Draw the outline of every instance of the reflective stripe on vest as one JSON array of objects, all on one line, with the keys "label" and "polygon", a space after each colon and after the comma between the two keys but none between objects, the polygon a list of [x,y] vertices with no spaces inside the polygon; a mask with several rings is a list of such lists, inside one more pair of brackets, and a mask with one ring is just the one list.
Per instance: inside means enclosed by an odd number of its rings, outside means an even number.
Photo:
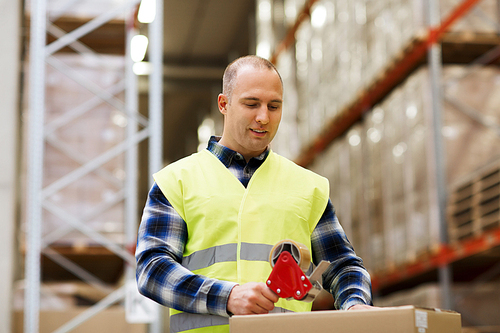
[{"label": "reflective stripe on vest", "polygon": [[170,332],[175,333],[190,330],[203,328],[208,327],[224,325],[229,325],[229,318],[213,315],[204,315],[182,312],[170,316]]},{"label": "reflective stripe on vest", "polygon": [[[237,244],[226,244],[213,247],[207,249],[195,252],[188,256],[183,258],[182,263],[183,266],[192,271],[208,267],[216,263],[233,261],[237,260],[236,254],[237,252]],[[240,257],[242,260],[261,261],[268,261],[270,252],[273,246],[266,244],[262,244],[242,243]]]},{"label": "reflective stripe on vest", "polygon": [[[229,318],[212,315],[204,315],[181,312],[182,313],[177,313],[170,316],[170,331],[174,333],[190,330],[203,328],[208,327],[224,325],[229,325]],[[280,307],[276,307],[269,313],[278,313],[293,312],[291,311]]]}]

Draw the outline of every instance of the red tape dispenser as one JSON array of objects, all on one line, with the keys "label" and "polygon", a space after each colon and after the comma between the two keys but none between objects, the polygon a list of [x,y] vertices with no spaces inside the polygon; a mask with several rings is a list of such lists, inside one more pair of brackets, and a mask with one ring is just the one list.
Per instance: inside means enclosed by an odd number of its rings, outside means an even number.
[{"label": "red tape dispenser", "polygon": [[322,274],[328,266],[329,262],[323,261],[317,266],[310,276],[305,275],[311,265],[310,253],[308,249],[303,245],[290,240],[283,240],[275,245],[271,251],[269,259],[270,263],[273,268],[267,282],[268,287],[282,298],[301,300],[303,301],[310,302],[322,291]]},{"label": "red tape dispenser", "polygon": [[304,298],[312,287],[311,283],[300,268],[290,253],[285,251],[281,253],[267,281],[269,288],[283,298],[293,298],[300,300]]}]

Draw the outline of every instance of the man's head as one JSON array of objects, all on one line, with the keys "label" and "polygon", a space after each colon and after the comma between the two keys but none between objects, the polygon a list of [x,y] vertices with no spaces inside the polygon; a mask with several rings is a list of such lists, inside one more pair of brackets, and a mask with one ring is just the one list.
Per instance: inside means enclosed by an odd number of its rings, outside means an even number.
[{"label": "man's head", "polygon": [[220,143],[229,148],[242,154],[247,161],[252,157],[258,156],[265,150],[276,134],[281,119],[282,107],[283,89],[281,77],[272,63],[262,58],[255,56],[247,56],[238,59],[231,63],[225,71],[223,81],[223,93],[218,96],[218,106],[220,111],[224,116],[224,131]]},{"label": "man's head", "polygon": [[274,64],[268,60],[254,55],[248,55],[237,59],[230,63],[226,68],[223,75],[223,88],[222,93],[231,101],[232,92],[236,83],[236,80],[239,69],[245,66],[250,66],[256,69],[265,69],[274,70],[278,76],[282,85],[283,85],[282,78]]}]

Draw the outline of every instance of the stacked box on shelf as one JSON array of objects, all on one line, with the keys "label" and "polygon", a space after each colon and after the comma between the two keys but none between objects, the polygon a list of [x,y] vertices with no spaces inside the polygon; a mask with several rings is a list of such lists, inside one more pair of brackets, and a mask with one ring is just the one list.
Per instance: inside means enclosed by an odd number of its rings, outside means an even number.
[{"label": "stacked box on shelf", "polygon": [[474,232],[479,233],[483,230],[487,230],[493,227],[498,227],[500,222],[500,165],[496,165],[478,180],[477,192],[473,200],[474,204],[473,218],[474,220]]},{"label": "stacked box on shelf", "polygon": [[369,233],[370,225],[366,222],[368,214],[366,207],[365,188],[365,178],[366,160],[363,154],[365,149],[366,141],[363,137],[363,128],[362,124],[357,124],[346,135],[348,151],[349,153],[347,171],[348,169],[348,182],[347,184],[350,195],[350,200],[348,209],[350,209],[350,233],[348,236],[357,252],[362,258],[366,257],[370,252],[368,248],[368,242],[370,238]]},{"label": "stacked box on shelf", "polygon": [[448,207],[449,230],[450,240],[454,242],[477,234],[498,222],[498,207],[496,191],[496,173],[498,169],[500,134],[498,130],[500,123],[498,108],[500,104],[500,70],[494,67],[475,68],[473,72],[468,68],[457,66],[449,66],[445,73],[448,84],[445,85],[445,119],[446,155],[448,167],[448,181],[450,185]]},{"label": "stacked box on shelf", "polygon": [[450,241],[455,242],[471,236],[473,235],[472,230],[472,202],[473,184],[470,182],[467,183],[456,188],[449,193],[447,209],[448,231]]},{"label": "stacked box on shelf", "polygon": [[[415,96],[415,93],[424,93],[426,76],[424,70],[424,74],[418,73],[390,95],[386,100],[367,114],[361,125],[356,125],[346,134],[333,143],[331,150],[337,152],[332,156],[329,150],[319,159],[329,159],[333,168],[335,158],[340,167],[332,171],[331,187],[338,190],[331,196],[337,200],[336,206],[347,233],[355,247],[363,257],[371,270],[380,270],[400,264],[414,258],[429,247],[429,226],[430,221],[428,209],[429,190],[427,179],[419,179],[427,176],[425,157],[427,153],[422,131],[424,126],[423,103],[423,96]],[[413,160],[421,161],[424,171],[414,167]],[[323,172],[328,175],[327,163]]]},{"label": "stacked box on shelf", "polygon": [[500,117],[497,112],[500,104],[500,70],[496,67],[484,67],[446,66],[443,76],[445,81],[444,89],[445,125],[444,132],[446,140],[446,158],[456,163],[449,163],[448,183],[453,184],[460,181],[463,177],[467,177],[470,172],[489,162],[496,160],[500,157],[500,152],[497,148],[500,143],[500,138],[498,129],[500,125]]},{"label": "stacked box on shelf", "polygon": [[335,5],[331,2],[318,2],[324,5],[326,17],[325,18],[324,28],[318,32],[321,34],[322,52],[321,85],[319,88],[319,93],[323,95],[325,111],[325,119],[331,119],[338,113],[341,102],[339,97],[343,88],[343,83],[338,76],[339,67],[338,44],[339,34],[335,33],[337,21],[335,17]]},{"label": "stacked box on shelf", "polygon": [[[356,0],[358,1],[320,0],[312,7],[312,21],[308,20],[302,23],[295,35],[295,61],[287,65],[295,67],[296,78],[298,114],[297,119],[299,132],[298,136],[301,146],[307,146],[328,120],[333,118],[344,107],[355,100],[358,93],[372,82],[403,47],[414,36],[421,25],[416,23],[419,16],[414,14],[415,1],[408,1],[397,3],[388,0],[380,1]],[[285,0],[284,6],[278,7],[286,11],[289,5]],[[299,2],[295,2],[295,11],[299,11]],[[320,15],[315,15],[316,11],[320,11]],[[262,25],[269,24],[263,21]]]},{"label": "stacked box on shelf", "polygon": [[[315,19],[314,11],[321,6],[324,14],[318,15],[325,23],[319,24],[315,21],[306,21],[297,30],[295,50],[297,61],[289,66],[297,66],[297,81],[299,113],[298,122],[300,144],[304,147],[308,145],[326,122],[333,117],[348,104],[355,100],[361,90],[374,82],[412,40],[422,35],[426,28],[425,5],[419,0],[394,1],[386,0],[382,1],[364,0],[351,1],[329,0],[319,0],[312,6],[313,20]],[[494,0],[481,0],[476,9],[452,27],[453,32],[459,31],[474,34],[491,34],[498,30],[498,3]],[[440,0],[441,18],[445,17],[460,3],[452,0]],[[294,1],[295,11],[299,11],[304,1]],[[287,1],[281,8],[286,11],[287,5]]]},{"label": "stacked box on shelf", "polygon": [[[350,167],[350,147],[345,136],[338,140],[335,145],[330,146],[323,156],[315,161],[310,167],[311,170],[329,179],[330,185],[330,198],[340,223],[347,235],[350,241],[353,243],[352,217],[352,210],[350,209],[352,200],[352,188],[350,185],[350,175],[352,171]],[[353,245],[357,248],[356,244]]]},{"label": "stacked box on shelf", "polygon": [[312,30],[309,22],[306,21],[301,25],[296,34],[295,54],[296,58],[295,67],[296,65],[297,94],[298,98],[297,102],[298,108],[297,118],[299,130],[299,137],[301,142],[304,143],[309,142],[312,135],[310,132],[310,123],[309,116],[310,106],[309,104],[311,99],[309,95],[310,91],[309,82],[309,65],[310,61],[309,57],[310,53],[310,42]]},{"label": "stacked box on shelf", "polygon": [[[364,193],[361,186],[352,186],[364,181],[363,176],[364,163],[360,162],[361,152],[360,141],[354,146],[349,143],[349,136],[345,136],[335,144],[331,146],[320,159],[315,160],[309,168],[313,171],[328,178],[330,182],[330,198],[335,210],[340,223],[345,232],[347,237],[357,253],[367,264],[371,258],[368,255],[370,250],[367,242],[369,229],[369,225],[365,223],[367,212],[361,207],[364,207]],[[359,135],[361,131],[357,133],[352,133],[352,135]]]},{"label": "stacked box on shelf", "polygon": [[413,79],[407,81],[403,86],[405,103],[402,111],[405,115],[406,142],[409,148],[405,156],[407,163],[405,163],[406,171],[410,175],[406,178],[409,183],[406,193],[408,199],[407,203],[408,207],[408,238],[409,250],[408,259],[412,260],[420,254],[428,251],[438,240],[432,237],[431,224],[435,223],[435,218],[432,216],[430,208],[432,195],[432,181],[430,178],[431,172],[429,169],[428,157],[430,153],[429,145],[433,143],[429,141],[429,120],[424,111],[429,108],[428,102],[425,96],[429,94],[427,71],[423,69],[413,74]]},{"label": "stacked box on shelf", "polygon": [[284,102],[281,122],[279,128],[278,135],[274,138],[272,145],[273,149],[282,155],[288,158],[292,158],[298,154],[302,148],[298,134],[299,131],[297,119],[298,109],[298,96],[295,76],[295,66],[290,65],[296,62],[293,50],[288,50],[280,55],[277,67],[282,77],[283,85]]},{"label": "stacked box on shelf", "polygon": [[[46,138],[44,168],[44,187],[48,186],[71,173],[77,168],[102,154],[124,140],[127,117],[111,104],[120,105],[123,95],[120,89],[115,89],[115,95],[106,103],[88,91],[89,84],[84,88],[69,77],[52,67],[47,67],[46,130]],[[119,156],[112,159],[97,170],[75,180],[65,187],[49,196],[48,201],[59,207],[63,207],[68,216],[78,219],[93,230],[103,233],[114,242],[123,243],[123,203],[116,200],[125,177],[124,156]],[[53,56],[53,61],[72,68],[67,70],[82,80],[93,84],[97,87],[120,87],[124,74],[124,57],[101,56],[98,61],[69,54]],[[61,245],[74,245],[79,246],[92,243],[90,239],[77,231],[68,229],[68,222],[44,210],[44,236],[51,234],[55,236],[47,238]]]},{"label": "stacked box on shelf", "polygon": [[343,213],[339,209],[341,205],[342,196],[341,195],[340,190],[342,182],[340,176],[341,175],[340,168],[341,168],[340,161],[340,151],[341,145],[337,144],[329,147],[325,152],[321,159],[317,159],[311,167],[312,170],[315,171],[329,179],[330,185],[330,198],[341,224],[344,225],[344,218]]},{"label": "stacked box on shelf", "polygon": [[364,22],[356,21],[355,8],[356,3],[353,1],[335,1],[335,18],[333,31],[326,31],[326,34],[331,33],[336,35],[335,44],[334,46],[336,51],[335,57],[337,66],[335,80],[339,86],[337,97],[340,109],[341,108],[351,102],[356,93],[362,85],[362,66],[364,62],[360,51],[361,47],[357,47],[364,43]]},{"label": "stacked box on shelf", "polygon": [[384,202],[385,210],[385,228],[386,232],[385,239],[387,251],[387,265],[393,265],[404,261],[404,257],[407,252],[407,236],[405,223],[407,219],[405,208],[405,204],[407,199],[405,195],[405,188],[406,180],[404,172],[405,156],[408,147],[403,138],[404,128],[404,121],[402,111],[402,106],[403,100],[402,89],[398,89],[391,94],[381,106],[384,111],[384,153],[382,163],[384,172],[383,177],[384,187],[387,192]]},{"label": "stacked box on shelf", "polygon": [[423,3],[418,0],[394,1],[380,1],[366,0],[366,22],[365,41],[368,53],[366,70],[364,74],[369,85],[393,60],[405,47],[411,40],[420,34],[424,26],[422,20]]},{"label": "stacked box on shelf", "polygon": [[477,172],[473,174],[470,180],[456,186],[451,193],[448,208],[449,229],[450,241],[453,243],[477,235],[492,228],[496,228],[500,227],[500,162],[495,162],[482,168]]},{"label": "stacked box on shelf", "polygon": [[[382,269],[411,260],[437,247],[440,242],[435,188],[434,151],[431,127],[432,109],[428,70],[424,68],[417,71],[370,113],[364,119],[365,134],[361,135],[366,167],[364,185],[351,183],[362,188],[336,192],[351,175],[341,166],[331,172],[332,196],[342,223],[356,246],[357,219],[351,205],[358,192],[365,190],[366,196],[367,217],[362,223],[370,223],[371,232],[368,246],[370,250],[367,254],[372,269]],[[307,147],[322,130],[318,125],[326,124],[368,84],[372,82],[412,38],[419,35],[424,26],[423,4],[419,1],[356,1],[348,2],[323,0],[315,4],[326,8],[326,19],[322,30],[308,22],[299,30],[295,47],[295,63],[289,64],[297,70],[296,100],[291,101],[297,106],[296,128],[298,132],[298,147]],[[447,182],[453,183],[500,154],[497,148],[500,141],[496,133],[484,129],[496,127],[490,123],[500,103],[500,92],[494,93],[500,81],[496,70],[484,68],[482,74],[467,74],[467,67],[446,66],[442,72],[446,82],[458,72],[465,78],[446,86],[444,90],[447,99],[443,109]],[[452,100],[475,96],[474,101],[466,103],[480,110],[489,110],[482,125],[473,122]],[[339,159],[340,165],[347,147],[346,138],[339,139],[317,159]],[[468,30],[478,32],[489,32],[485,27],[470,25]],[[356,80],[358,68],[355,63],[360,59],[362,64],[361,82]],[[381,113],[387,117],[380,123],[373,122]],[[325,174],[330,174],[326,167],[332,163],[322,166]],[[341,193],[353,193],[348,200]],[[463,156],[473,157],[463,161]],[[285,146],[289,140],[281,140]],[[280,132],[275,140],[280,140]]]},{"label": "stacked box on shelf", "polygon": [[[324,125],[323,119],[325,119],[325,97],[319,94],[323,92],[320,87],[324,86],[323,81],[322,41],[317,29],[308,22],[305,22],[299,30],[298,35],[302,36],[301,43],[297,43],[297,74],[300,71],[298,83],[299,87],[305,89],[304,94],[300,94],[301,98],[299,102],[301,106],[301,120],[305,120],[304,125],[305,142],[309,142],[313,139],[314,135],[320,131]],[[300,58],[298,53],[305,53]],[[307,59],[307,62],[301,62],[302,59]]]},{"label": "stacked box on shelf", "polygon": [[384,182],[388,193],[385,197],[390,199],[385,202],[386,207],[388,254],[388,264],[400,264],[414,260],[419,254],[427,252],[439,244],[439,235],[435,234],[437,220],[429,209],[430,203],[434,189],[432,175],[429,171],[432,159],[432,142],[428,140],[430,123],[429,114],[423,112],[431,107],[426,100],[429,90],[427,71],[423,69],[418,71],[409,78],[387,98],[383,108],[386,112],[384,141],[386,161]]},{"label": "stacked box on shelf", "polygon": [[473,222],[473,231],[477,234],[489,229],[499,226],[500,214],[499,216],[500,204],[499,196],[500,194],[499,167],[496,166],[478,180],[477,191],[473,199],[474,210],[472,214]]},{"label": "stacked box on shelf", "polygon": [[364,118],[364,129],[366,141],[364,152],[366,163],[365,184],[367,219],[365,223],[369,224],[370,228],[370,237],[368,241],[369,247],[369,266],[373,271],[385,267],[385,248],[386,244],[384,241],[384,216],[385,214],[383,202],[384,202],[383,194],[386,193],[383,189],[382,172],[383,174],[382,163],[382,155],[384,123],[384,111],[378,106]]},{"label": "stacked box on shelf", "polygon": [[390,59],[388,51],[391,44],[386,35],[398,29],[391,29],[391,23],[394,17],[388,7],[389,1],[367,1],[366,5],[367,21],[366,39],[368,56],[367,76],[369,80],[373,79],[387,65]]},{"label": "stacked box on shelf", "polygon": [[[436,248],[440,241],[438,219],[436,215],[433,155],[433,145],[430,127],[429,74],[427,68],[422,68],[411,76],[382,103],[367,114],[363,121],[365,134],[360,137],[365,146],[363,158],[366,168],[364,185],[351,182],[350,186],[358,186],[366,192],[368,216],[364,223],[371,223],[369,260],[372,270],[382,269],[410,261]],[[460,174],[469,174],[490,161],[499,158],[498,142],[487,139],[491,133],[496,140],[500,140],[495,133],[481,125],[473,131],[468,127],[473,125],[468,118],[459,123],[454,115],[464,113],[445,103],[443,112],[447,159],[446,170],[450,179],[454,179]],[[454,207],[461,208],[450,219],[450,228],[456,220],[455,228],[462,229],[469,225],[470,234],[498,224],[500,204],[496,165],[475,177],[477,185],[460,187],[471,194],[456,194],[451,198],[456,198]],[[465,80],[457,81],[455,89],[447,89],[450,98],[462,98],[465,89],[476,85],[489,84],[495,88],[496,68],[482,68],[483,75],[469,75]],[[482,113],[500,105],[496,100],[499,93],[491,87],[486,95],[482,95]],[[344,222],[348,222],[351,234],[356,235],[352,204],[338,201],[338,212],[351,211]],[[336,186],[335,182],[352,178],[353,168],[352,159],[348,169],[339,168],[341,174],[332,180],[332,186]],[[455,66],[445,66],[444,71],[445,77],[458,70]],[[332,143],[332,148],[346,143],[343,138]],[[470,161],[462,161],[469,151],[474,158]],[[468,166],[459,173],[455,172],[457,165]],[[338,158],[326,152],[321,158]],[[359,188],[344,190],[350,193],[358,193]],[[460,215],[463,209],[469,209],[464,216]],[[467,207],[477,206],[476,210]]]},{"label": "stacked box on shelf", "polygon": [[347,235],[351,238],[352,232],[352,213],[351,209],[352,201],[350,183],[351,171],[350,167],[349,148],[348,138],[344,136],[338,140],[338,155],[336,158],[338,161],[338,165],[336,177],[337,177],[337,184],[333,184],[336,188],[338,201],[336,207],[337,214],[341,224]]}]

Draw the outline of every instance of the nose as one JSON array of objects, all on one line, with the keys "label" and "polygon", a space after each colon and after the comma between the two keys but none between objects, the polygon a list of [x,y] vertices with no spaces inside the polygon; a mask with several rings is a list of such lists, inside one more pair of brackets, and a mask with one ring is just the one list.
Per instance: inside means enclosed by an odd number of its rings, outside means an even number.
[{"label": "nose", "polygon": [[261,107],[257,110],[256,119],[257,122],[264,125],[268,123],[269,121],[269,116],[268,112],[267,107],[263,106],[264,107]]}]

